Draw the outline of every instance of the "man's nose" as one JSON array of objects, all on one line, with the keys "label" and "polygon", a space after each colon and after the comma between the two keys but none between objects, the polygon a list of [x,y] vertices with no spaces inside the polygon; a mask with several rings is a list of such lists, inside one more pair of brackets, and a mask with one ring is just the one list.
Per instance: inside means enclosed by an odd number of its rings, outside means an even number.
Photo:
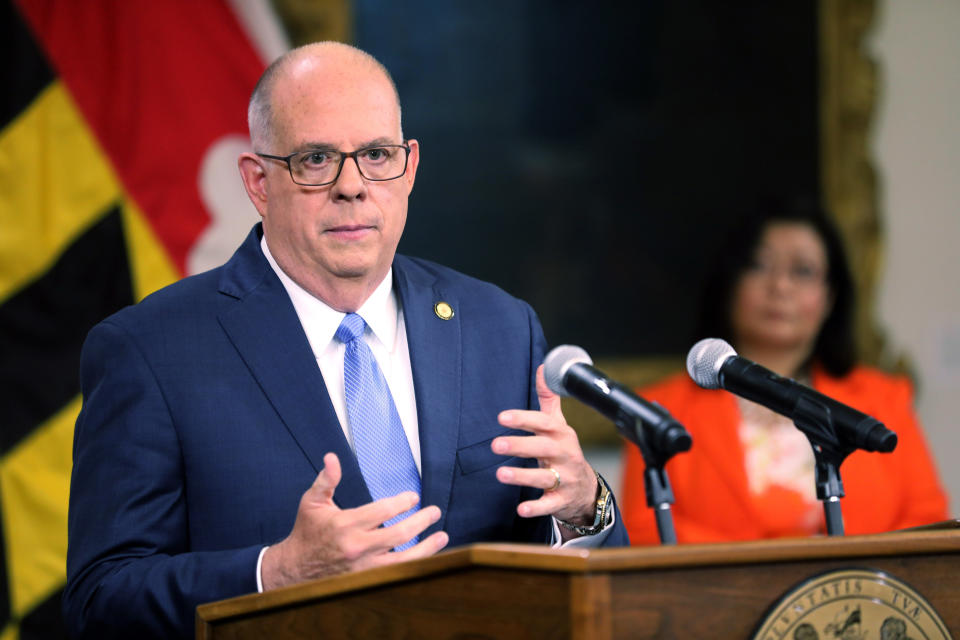
[{"label": "man's nose", "polygon": [[364,199],[366,188],[366,182],[360,173],[358,164],[355,157],[349,157],[344,159],[344,163],[337,180],[334,184],[334,194],[337,199],[351,200],[356,199]]}]

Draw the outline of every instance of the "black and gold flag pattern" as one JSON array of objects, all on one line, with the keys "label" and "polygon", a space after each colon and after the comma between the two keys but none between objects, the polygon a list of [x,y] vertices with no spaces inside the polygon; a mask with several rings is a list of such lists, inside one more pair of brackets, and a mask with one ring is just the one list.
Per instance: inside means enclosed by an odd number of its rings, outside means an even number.
[{"label": "black and gold flag pattern", "polygon": [[0,582],[0,612],[3,637],[40,638],[65,637],[58,606],[65,575],[66,522],[73,425],[79,406],[78,365],[81,345],[88,328],[109,313],[134,301],[121,213],[122,195],[93,139],[17,10],[7,1],[0,2],[1,41],[9,49],[3,60],[15,61],[0,102],[0,410],[0,513],[3,549]]},{"label": "black and gold flag pattern", "polygon": [[225,0],[117,3],[104,0],[0,0],[0,186],[0,640],[65,637],[59,602],[65,581],[67,519],[73,428],[81,404],[78,375],[81,346],[88,330],[104,317],[185,274],[187,258],[214,214],[205,206],[197,184],[205,161],[221,140],[245,134],[245,105],[263,64]]}]

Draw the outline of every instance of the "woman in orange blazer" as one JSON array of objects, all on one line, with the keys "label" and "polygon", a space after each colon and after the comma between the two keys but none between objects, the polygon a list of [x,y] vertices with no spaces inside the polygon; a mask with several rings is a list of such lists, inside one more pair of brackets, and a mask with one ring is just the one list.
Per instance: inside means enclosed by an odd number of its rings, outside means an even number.
[{"label": "woman in orange blazer", "polygon": [[[823,214],[813,209],[777,207],[750,216],[734,230],[704,295],[698,337],[722,337],[733,344],[738,354],[876,418],[898,434],[898,446],[892,454],[853,452],[839,468],[846,496],[840,500],[846,534],[876,533],[947,519],[947,501],[914,411],[910,381],[855,363],[851,328],[852,284],[839,236]],[[693,449],[675,457],[666,466],[676,500],[672,510],[678,542],[710,542],[821,534],[826,532],[822,506],[815,496],[813,453],[806,438],[790,420],[723,390],[701,390],[683,373],[639,391],[645,398],[659,402],[693,434]],[[632,544],[655,544],[659,541],[653,513],[646,504],[643,481],[644,463],[632,444],[625,452],[621,508]]]}]

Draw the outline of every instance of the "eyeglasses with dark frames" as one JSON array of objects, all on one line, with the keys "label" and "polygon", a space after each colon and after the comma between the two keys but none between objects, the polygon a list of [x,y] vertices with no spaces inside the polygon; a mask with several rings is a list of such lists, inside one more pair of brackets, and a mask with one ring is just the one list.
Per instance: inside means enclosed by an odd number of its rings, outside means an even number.
[{"label": "eyeglasses with dark frames", "polygon": [[286,163],[293,183],[303,186],[323,186],[335,183],[339,176],[347,158],[353,159],[361,176],[369,181],[385,181],[397,179],[405,173],[411,147],[406,143],[398,145],[377,145],[346,152],[333,149],[315,149],[295,152],[286,156],[271,155],[257,152],[258,156]]}]

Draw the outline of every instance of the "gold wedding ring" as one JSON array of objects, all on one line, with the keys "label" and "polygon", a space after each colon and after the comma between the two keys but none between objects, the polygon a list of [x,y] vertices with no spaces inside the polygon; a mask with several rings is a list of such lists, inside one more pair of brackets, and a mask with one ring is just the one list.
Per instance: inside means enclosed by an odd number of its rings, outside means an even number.
[{"label": "gold wedding ring", "polygon": [[552,467],[548,467],[547,470],[551,471],[555,478],[554,484],[544,491],[553,491],[559,488],[561,484],[560,476],[557,470]]}]

